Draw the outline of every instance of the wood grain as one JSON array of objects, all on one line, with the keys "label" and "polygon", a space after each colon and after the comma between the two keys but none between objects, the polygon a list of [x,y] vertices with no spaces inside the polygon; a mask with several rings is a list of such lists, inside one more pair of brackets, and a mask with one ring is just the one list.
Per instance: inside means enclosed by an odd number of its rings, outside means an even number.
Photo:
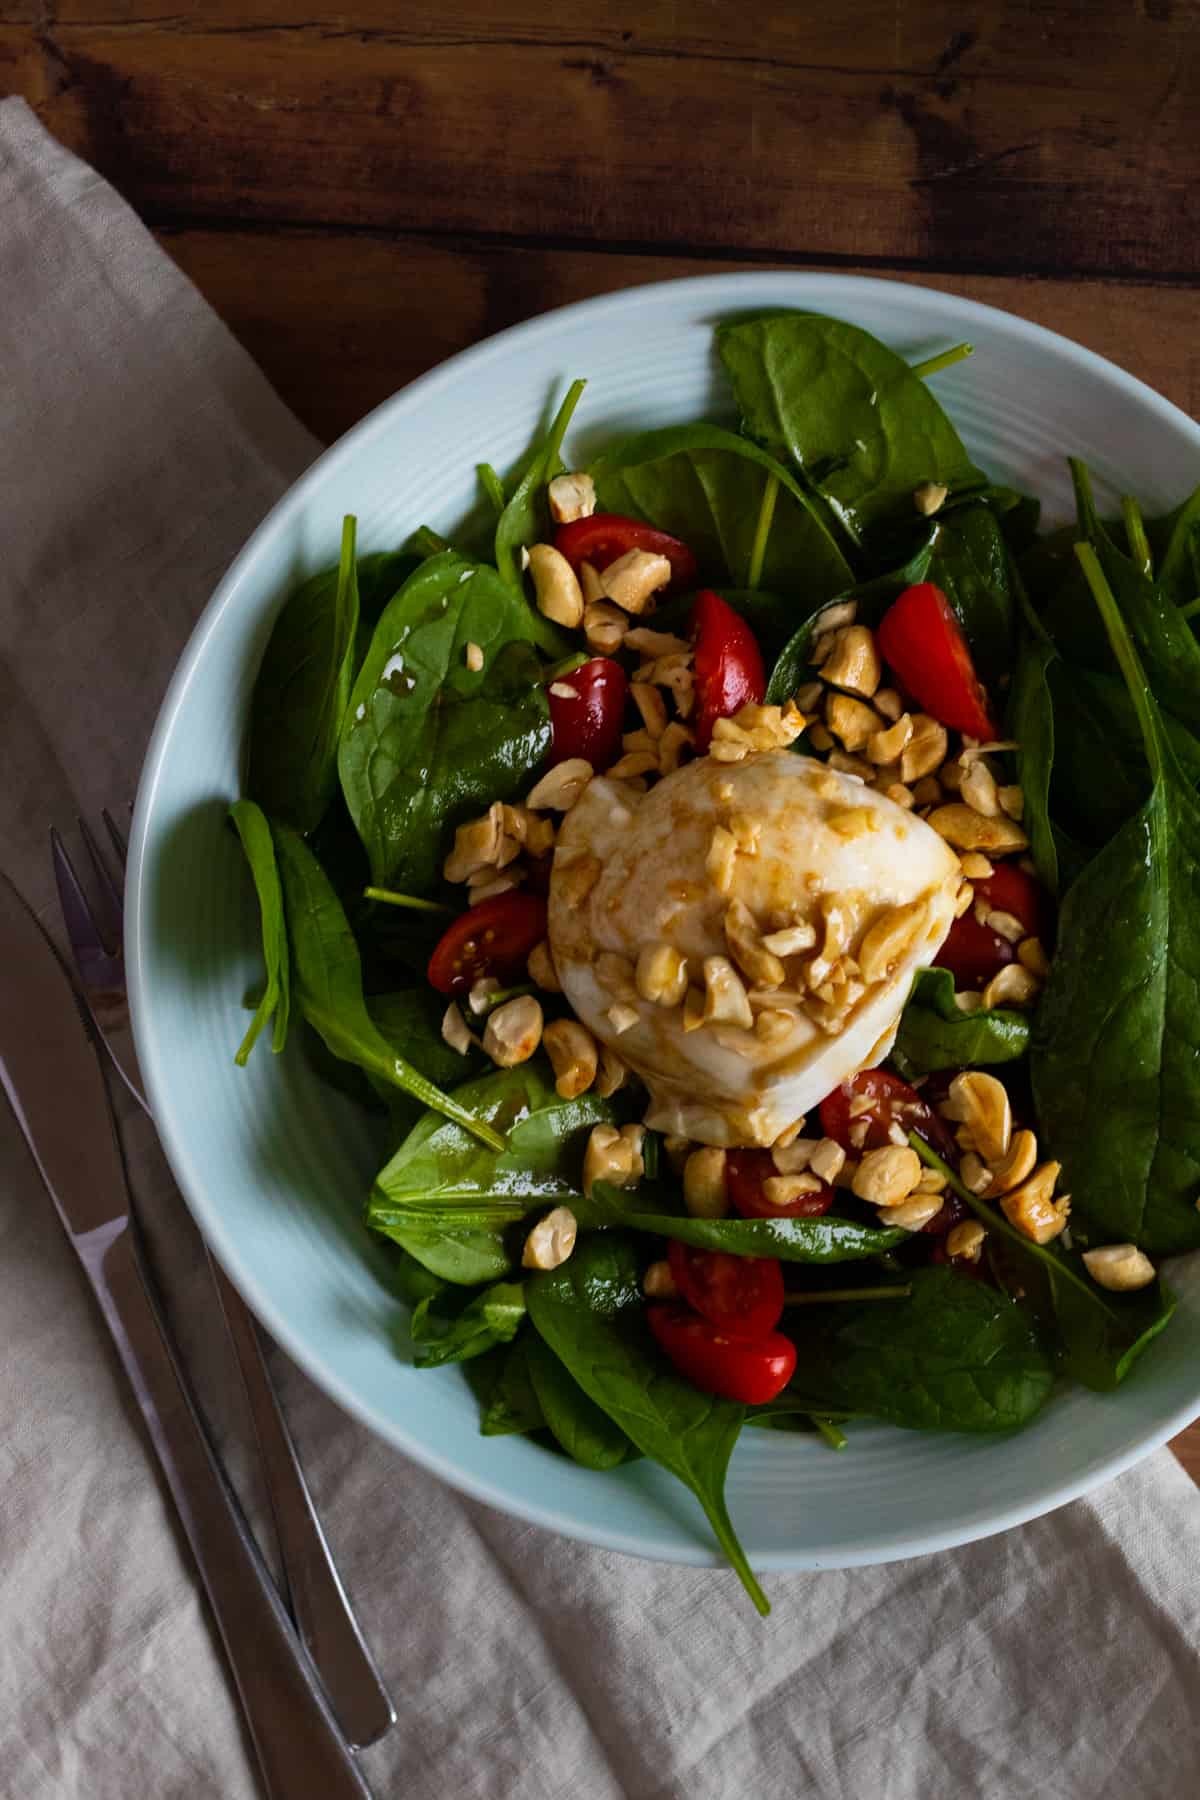
[{"label": "wood grain", "polygon": [[413,234],[820,261],[835,259],[986,271],[1190,277],[1200,268],[1200,124],[1196,75],[1200,0],[1151,0],[1121,7],[1084,0],[996,0],[968,22],[952,0],[868,0],[849,20],[815,7],[615,1],[592,16],[471,0],[444,13],[429,1],[403,8],[362,0],[348,14],[298,23],[284,0],[262,0],[250,15],[234,0],[215,0],[174,15],[126,0],[66,0],[56,8],[13,9],[0,27],[0,74],[157,224],[236,220],[365,227]]}]

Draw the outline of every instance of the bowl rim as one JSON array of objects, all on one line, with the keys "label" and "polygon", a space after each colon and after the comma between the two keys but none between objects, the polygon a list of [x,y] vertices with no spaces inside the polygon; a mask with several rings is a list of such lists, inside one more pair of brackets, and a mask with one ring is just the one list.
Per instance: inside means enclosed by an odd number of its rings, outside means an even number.
[{"label": "bowl rim", "polygon": [[[264,1327],[314,1382],[354,1418],[455,1489],[510,1515],[584,1543],[650,1560],[693,1566],[725,1566],[717,1547],[684,1536],[584,1526],[569,1513],[468,1472],[368,1402],[328,1366],[287,1314],[241,1265],[236,1240],[217,1210],[209,1206],[183,1136],[174,1132],[168,1085],[156,1055],[147,971],[149,848],[155,803],[180,712],[213,635],[251,575],[260,544],[282,524],[304,511],[311,495],[340,467],[407,412],[435,403],[440,387],[518,352],[527,340],[551,341],[559,332],[631,307],[701,303],[714,315],[737,307],[749,292],[755,302],[820,311],[821,294],[851,288],[867,299],[903,292],[951,310],[963,324],[998,327],[1102,378],[1200,447],[1200,424],[1132,373],[1066,336],[1005,309],[918,283],[838,272],[750,270],[671,278],[571,302],[510,326],[451,356],[388,397],[318,455],[268,511],[234,557],[194,625],[160,703],[139,780],[130,837],[126,899],[125,955],[133,1032],[153,1117],[172,1173],[200,1232]],[[1071,1477],[1049,1474],[1027,1499],[949,1528],[910,1531],[828,1554],[801,1549],[753,1551],[755,1568],[770,1572],[860,1567],[931,1554],[981,1540],[1056,1511],[1135,1465],[1200,1416],[1200,1375],[1194,1399]]]}]

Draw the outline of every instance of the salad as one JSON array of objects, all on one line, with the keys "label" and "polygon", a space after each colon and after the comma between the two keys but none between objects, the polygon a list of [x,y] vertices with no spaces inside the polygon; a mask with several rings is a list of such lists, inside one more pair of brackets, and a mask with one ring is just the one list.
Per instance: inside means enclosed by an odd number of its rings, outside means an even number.
[{"label": "salad", "polygon": [[254,687],[245,796],[231,808],[260,900],[266,977],[238,1061],[267,1028],[279,1052],[296,1017],[320,1074],[358,1093],[381,1138],[365,1223],[389,1240],[418,1367],[463,1363],[487,1434],[522,1433],[598,1472],[649,1455],[691,1488],[756,1605],[767,1608],[726,1513],[724,1474],[742,1428],[813,1433],[840,1450],[862,1416],[916,1429],[1003,1433],[1029,1422],[1061,1379],[1113,1389],[1172,1315],[1160,1259],[1200,1245],[1200,928],[1196,906],[1200,843],[1200,490],[1167,517],[1099,516],[1087,468],[1073,462],[1076,524],[1039,536],[1039,504],[976,469],[929,383],[966,345],[915,367],[855,325],[791,310],[720,324],[715,337],[741,430],[691,422],[614,442],[584,470],[563,454],[582,381],[510,478],[479,467],[486,513],[449,542],[423,527],[399,550],[360,555],[347,517],[339,562],[292,593],[279,613]]}]

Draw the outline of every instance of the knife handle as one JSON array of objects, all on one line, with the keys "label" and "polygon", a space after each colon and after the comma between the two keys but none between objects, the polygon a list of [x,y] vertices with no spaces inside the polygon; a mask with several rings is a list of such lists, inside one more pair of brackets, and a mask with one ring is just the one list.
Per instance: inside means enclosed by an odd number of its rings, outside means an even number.
[{"label": "knife handle", "polygon": [[342,1730],[353,1747],[362,1748],[374,1742],[394,1724],[396,1714],[358,1627],[322,1529],[265,1363],[256,1320],[210,1250],[210,1267],[240,1371],[258,1445],[296,1625],[314,1663]]},{"label": "knife handle", "polygon": [[268,1795],[275,1800],[318,1794],[325,1800],[370,1800],[370,1791],[339,1730],[311,1662],[288,1617],[236,1499],[216,1459],[158,1303],[132,1226],[123,1219],[114,1233],[106,1229],[86,1248],[77,1240],[125,1370],[131,1382],[207,1592],[235,1680]]}]

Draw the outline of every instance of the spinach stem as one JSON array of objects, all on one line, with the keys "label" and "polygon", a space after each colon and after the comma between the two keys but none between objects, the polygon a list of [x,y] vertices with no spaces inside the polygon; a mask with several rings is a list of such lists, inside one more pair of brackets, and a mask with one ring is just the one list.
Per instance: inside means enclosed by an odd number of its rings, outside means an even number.
[{"label": "spinach stem", "polygon": [[1178,609],[1181,617],[1186,619],[1195,616],[1200,610],[1200,598],[1199,596]]},{"label": "spinach stem", "polygon": [[457,915],[457,910],[449,905],[375,886],[368,886],[363,890],[364,898],[393,906],[431,913]]},{"label": "spinach stem", "polygon": [[766,478],[758,519],[747,570],[746,584],[748,589],[753,590],[757,588],[761,579],[764,563],[766,546],[771,527],[779,489],[778,476],[768,471]]},{"label": "spinach stem", "polygon": [[477,473],[482,491],[494,510],[498,521],[507,504],[502,483],[495,469],[488,463],[484,462],[477,465]]},{"label": "spinach stem", "polygon": [[570,654],[543,671],[543,685],[567,675],[590,660],[593,653],[580,651]]},{"label": "spinach stem", "polygon": [[1132,559],[1148,579],[1153,576],[1153,560],[1139,505],[1134,496],[1124,495],[1121,499],[1121,510]]},{"label": "spinach stem", "polygon": [[886,1287],[872,1286],[855,1288],[831,1289],[827,1291],[785,1293],[785,1306],[815,1305],[831,1303],[905,1299],[911,1296],[912,1289],[910,1284]]},{"label": "spinach stem", "polygon": [[848,1441],[846,1436],[835,1423],[822,1415],[812,1414],[810,1416],[816,1429],[833,1451],[843,1451],[847,1446]]},{"label": "spinach stem", "polygon": [[1162,778],[1164,771],[1164,757],[1158,717],[1148,691],[1145,674],[1122,615],[1094,548],[1088,543],[1076,543],[1075,553],[1095,600],[1113,651],[1119,665],[1137,716],[1152,776],[1156,782]]},{"label": "spinach stem", "polygon": [[973,345],[964,342],[932,357],[911,365],[912,373],[922,380],[973,355]]}]

